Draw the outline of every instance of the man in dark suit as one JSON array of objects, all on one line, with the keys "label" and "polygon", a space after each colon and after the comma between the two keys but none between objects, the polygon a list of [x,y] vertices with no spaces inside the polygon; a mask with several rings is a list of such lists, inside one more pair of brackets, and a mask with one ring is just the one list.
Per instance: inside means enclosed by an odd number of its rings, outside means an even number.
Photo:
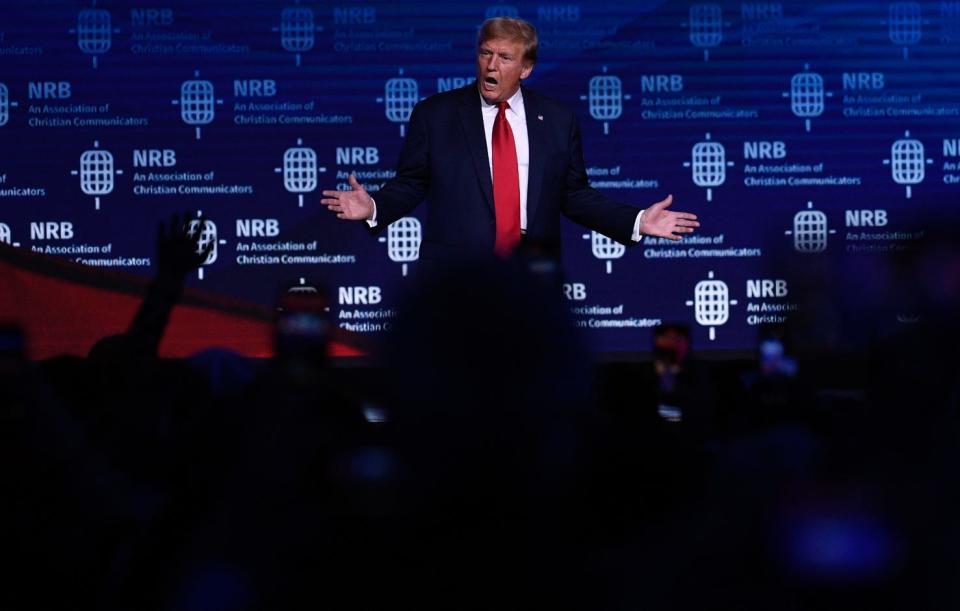
[{"label": "man in dark suit", "polygon": [[420,255],[424,261],[447,262],[494,253],[507,257],[523,239],[551,251],[559,249],[561,214],[627,246],[640,241],[642,234],[678,240],[699,226],[695,214],[669,211],[672,195],[644,210],[611,200],[590,187],[584,166],[579,125],[573,112],[521,85],[534,69],[539,44],[534,26],[520,19],[494,18],[483,23],[478,35],[476,83],[422,100],[413,110],[396,173],[372,198],[351,175],[351,191],[323,191],[322,203],[342,219],[366,221],[374,233],[412,211],[422,200],[427,202],[427,215]]}]

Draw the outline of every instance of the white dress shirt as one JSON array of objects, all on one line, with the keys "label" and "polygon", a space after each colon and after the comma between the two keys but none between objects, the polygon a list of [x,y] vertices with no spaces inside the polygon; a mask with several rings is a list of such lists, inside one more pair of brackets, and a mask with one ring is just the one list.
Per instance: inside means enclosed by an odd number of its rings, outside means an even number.
[{"label": "white dress shirt", "polygon": [[[518,161],[520,197],[520,220],[521,232],[525,233],[528,225],[527,210],[527,195],[529,176],[529,141],[522,93],[519,88],[516,93],[507,100],[509,107],[505,113],[513,133]],[[499,110],[498,106],[487,102],[481,95],[481,103],[488,157],[492,181],[492,135],[494,123]],[[641,209],[636,218],[631,239],[635,242],[641,241],[640,226],[643,212]]]},{"label": "white dress shirt", "polygon": [[[520,224],[521,232],[525,232],[527,228],[527,195],[529,176],[529,142],[522,94],[519,88],[516,93],[507,100],[508,107],[504,113],[512,131],[517,155],[519,175],[520,203]],[[493,178],[492,153],[492,135],[494,123],[499,111],[498,106],[487,102],[479,93],[481,101],[485,138],[488,155],[488,161],[491,173],[491,181]]]}]

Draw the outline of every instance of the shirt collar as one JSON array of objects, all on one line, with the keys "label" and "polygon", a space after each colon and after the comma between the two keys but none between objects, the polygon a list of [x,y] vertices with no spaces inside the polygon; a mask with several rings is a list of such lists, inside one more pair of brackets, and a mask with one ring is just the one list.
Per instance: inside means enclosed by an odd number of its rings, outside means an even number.
[{"label": "shirt collar", "polygon": [[[515,94],[506,100],[509,105],[509,109],[514,111],[521,119],[525,119],[522,91],[522,86],[515,93]],[[480,95],[482,110],[485,112],[496,112],[497,108],[497,105],[488,103],[478,91],[478,95]]]}]

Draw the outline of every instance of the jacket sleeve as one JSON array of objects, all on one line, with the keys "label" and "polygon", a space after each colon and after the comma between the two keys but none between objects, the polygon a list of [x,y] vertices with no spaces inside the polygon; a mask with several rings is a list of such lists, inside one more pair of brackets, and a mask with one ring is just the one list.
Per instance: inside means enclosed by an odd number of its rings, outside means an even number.
[{"label": "jacket sleeve", "polygon": [[390,224],[400,218],[407,215],[424,200],[430,185],[430,146],[428,129],[422,104],[417,104],[413,110],[408,126],[408,131],[398,160],[396,175],[384,184],[380,190],[371,194],[376,201],[377,213],[377,226],[371,229],[375,233],[380,232]]}]

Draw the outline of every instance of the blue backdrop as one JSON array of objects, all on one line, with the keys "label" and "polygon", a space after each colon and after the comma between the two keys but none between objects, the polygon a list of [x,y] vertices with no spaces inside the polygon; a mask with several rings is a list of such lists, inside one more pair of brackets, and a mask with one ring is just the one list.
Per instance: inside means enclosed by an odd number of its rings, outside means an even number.
[{"label": "blue backdrop", "polygon": [[342,327],[376,335],[386,327],[415,267],[419,219],[403,219],[401,228],[378,242],[357,225],[336,220],[318,203],[323,188],[346,188],[346,175],[354,171],[371,191],[392,174],[410,108],[419,99],[472,81],[476,28],[486,16],[517,15],[537,25],[542,57],[527,84],[577,110],[591,181],[608,195],[643,207],[673,193],[676,207],[702,216],[701,233],[679,244],[651,240],[626,251],[574,224],[564,226],[565,296],[598,353],[640,350],[648,347],[650,327],[664,321],[689,321],[700,348],[741,349],[754,345],[757,325],[781,320],[798,309],[788,268],[797,263],[809,268],[896,251],[922,236],[926,218],[955,206],[960,174],[960,79],[955,68],[960,43],[960,2],[647,2],[561,3],[222,1],[12,1],[3,2],[0,36],[0,240],[82,263],[150,275],[156,223],[186,209],[211,219],[205,235],[217,242],[216,252],[191,283],[227,295],[269,305],[280,282],[323,283],[335,292],[334,316]]}]

